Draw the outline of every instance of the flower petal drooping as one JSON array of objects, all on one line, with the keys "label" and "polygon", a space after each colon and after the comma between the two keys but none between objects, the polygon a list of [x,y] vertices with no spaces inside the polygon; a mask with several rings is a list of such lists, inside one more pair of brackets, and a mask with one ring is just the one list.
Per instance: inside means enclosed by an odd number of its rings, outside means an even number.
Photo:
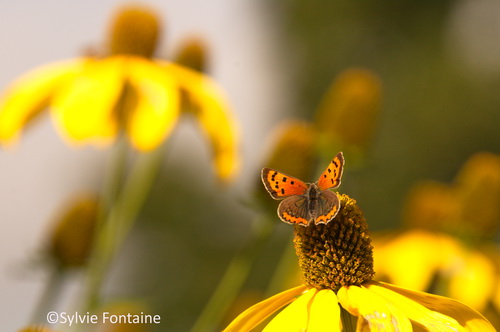
[{"label": "flower petal drooping", "polygon": [[63,136],[72,143],[78,143],[84,140],[89,140],[98,143],[109,143],[117,133],[119,127],[116,122],[114,111],[123,89],[124,63],[125,57],[115,57],[101,60],[90,59],[86,62],[83,70],[79,73],[61,89],[57,92],[53,105],[53,113],[56,124]]},{"label": "flower petal drooping", "polygon": [[460,331],[463,329],[456,320],[452,318],[435,311],[433,311],[407,297],[389,289],[380,286],[375,283],[367,286],[368,290],[381,297],[402,311],[406,317],[432,331]]},{"label": "flower petal drooping", "polygon": [[371,331],[411,331],[411,324],[409,319],[401,313],[399,309],[393,306],[381,297],[362,286],[350,286],[341,288],[338,293],[339,301],[344,308],[354,316],[358,316],[362,319],[366,320]]},{"label": "flower petal drooping", "polygon": [[[483,332],[495,331],[492,325],[481,314],[462,303],[452,299],[436,295],[404,289],[390,284],[381,283],[375,287],[380,293],[380,289],[386,289],[385,294],[389,290],[400,295],[399,299],[404,298],[415,302],[421,305],[435,313],[439,313],[443,316],[447,317],[443,322],[451,322],[456,321],[459,325],[459,330],[466,331],[479,331]],[[419,324],[423,324],[420,320]],[[428,317],[423,318],[428,320]]]},{"label": "flower petal drooping", "polygon": [[139,150],[145,151],[154,149],[169,135],[177,122],[179,114],[179,92],[174,76],[167,71],[161,70],[156,66],[147,61],[133,61],[129,66],[127,72],[127,76],[130,87],[134,92],[132,94],[136,97],[136,101],[129,113],[125,117],[125,126],[129,137],[133,145]]},{"label": "flower petal drooping", "polygon": [[337,331],[341,331],[340,312],[337,295],[331,290],[319,290],[315,296],[311,304],[309,312],[309,318],[307,330],[309,332]]},{"label": "flower petal drooping", "polygon": [[280,332],[284,331],[293,332],[301,332],[307,330],[309,314],[309,309],[313,298],[316,293],[316,289],[310,289],[299,297],[283,310],[264,328],[263,332]]},{"label": "flower petal drooping", "polygon": [[189,69],[170,63],[165,63],[166,68],[170,71],[175,74],[181,89],[187,93],[190,100],[194,105],[192,111],[206,135],[211,145],[213,153],[215,168],[219,176],[223,180],[229,180],[235,173],[238,167],[237,158],[237,134],[235,121],[233,119],[228,105],[221,89],[209,78]]},{"label": "flower petal drooping", "polygon": [[224,329],[224,332],[240,332],[249,331],[258,325],[268,317],[285,305],[293,301],[298,296],[304,292],[308,288],[302,285],[297,287],[287,290],[272,297],[256,304],[243,312],[238,317],[234,319],[232,323]]},{"label": "flower petal drooping", "polygon": [[31,71],[21,77],[14,82],[7,91],[3,93],[0,99],[0,140],[4,143],[12,143],[18,140],[19,135],[22,129],[44,109],[48,106],[55,91],[66,82],[67,79],[72,77],[80,70],[86,60],[78,59],[46,65]]}]

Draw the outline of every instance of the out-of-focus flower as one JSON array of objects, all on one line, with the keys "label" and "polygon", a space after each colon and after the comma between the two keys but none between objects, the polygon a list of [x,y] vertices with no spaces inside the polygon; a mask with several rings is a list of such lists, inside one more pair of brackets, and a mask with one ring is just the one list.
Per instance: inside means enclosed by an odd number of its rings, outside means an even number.
[{"label": "out-of-focus flower", "polygon": [[346,70],[337,77],[325,94],[316,113],[315,124],[321,134],[321,147],[327,150],[329,156],[333,151],[354,149],[359,150],[364,149],[371,140],[375,129],[380,108],[381,100],[381,83],[378,77],[368,69],[354,68]]},{"label": "out-of-focus flower", "polygon": [[484,152],[480,152],[471,156],[462,167],[455,179],[455,186],[457,193],[457,200],[460,207],[458,211],[457,222],[463,225],[467,225],[470,230],[472,228],[480,232],[481,236],[489,238],[495,236],[500,227],[500,156],[492,153]]},{"label": "out-of-focus flower", "polygon": [[375,269],[378,275],[385,278],[391,282],[400,286],[422,291],[428,290],[429,286],[437,272],[449,270],[453,269],[454,263],[458,259],[463,250],[461,245],[454,237],[440,233],[435,233],[416,229],[393,236],[390,240],[385,239],[379,242],[375,236],[374,248],[375,260]]},{"label": "out-of-focus flower", "polygon": [[101,325],[97,329],[98,332],[144,332],[150,330],[151,323],[141,323],[140,319],[150,319],[156,315],[151,313],[150,313],[148,307],[141,303],[132,301],[121,301],[117,302],[111,303],[102,309],[102,312],[108,313],[107,318],[113,317],[105,321],[101,321]]},{"label": "out-of-focus flower", "polygon": [[500,225],[500,157],[490,153],[479,153],[470,157],[460,171],[453,184],[446,184],[430,181],[419,183],[409,193],[404,215],[405,224],[412,228],[391,237],[385,236],[375,244],[375,254],[377,263],[375,267],[378,274],[399,285],[422,291],[431,291],[449,296],[467,303],[477,310],[484,312],[487,308],[490,301],[495,302],[495,296],[500,278],[497,271],[500,264],[484,252],[483,248],[496,235]]},{"label": "out-of-focus flower", "polygon": [[48,254],[53,258],[58,265],[62,267],[71,267],[82,266],[87,262],[91,249],[96,227],[99,210],[98,200],[95,196],[87,195],[72,201],[70,206],[62,213],[58,220],[54,230],[50,237],[49,242]]},{"label": "out-of-focus flower", "polygon": [[490,323],[477,312],[463,304],[451,299],[397,287],[392,285],[373,281],[373,259],[371,241],[368,235],[366,221],[354,200],[345,195],[341,195],[341,208],[335,218],[326,225],[295,226],[295,246],[304,278],[304,285],[290,289],[252,306],[237,317],[224,331],[250,331],[280,309],[286,307],[265,326],[264,331],[409,331],[423,329],[433,331],[495,331]]},{"label": "out-of-focus flower", "polygon": [[289,120],[282,123],[275,128],[270,140],[273,144],[270,149],[265,164],[268,167],[279,170],[285,173],[301,179],[308,179],[313,175],[315,158],[314,150],[316,141],[316,133],[314,127],[310,124],[304,121],[296,120]]},{"label": "out-of-focus flower", "polygon": [[35,326],[31,326],[24,328],[18,331],[21,332],[52,332],[54,331],[46,327],[39,325]]},{"label": "out-of-focus flower", "polygon": [[178,120],[181,108],[180,97],[181,91],[186,94],[198,110],[195,114],[213,149],[215,168],[222,179],[230,178],[237,166],[237,143],[235,123],[222,90],[209,77],[180,65],[152,58],[159,32],[159,23],[155,13],[138,7],[129,7],[119,12],[112,26],[109,44],[109,55],[101,58],[84,57],[45,65],[30,72],[15,81],[0,98],[0,143],[7,144],[17,141],[22,129],[49,107],[54,121],[64,139],[71,143],[91,143],[99,145],[108,145],[122,132],[126,133],[134,147],[142,151],[153,150],[169,136]]},{"label": "out-of-focus flower", "polygon": [[406,201],[403,212],[403,222],[406,227],[442,231],[449,227],[452,218],[456,215],[458,207],[456,196],[456,191],[451,186],[435,181],[423,181],[418,183],[411,188]]},{"label": "out-of-focus flower", "polygon": [[207,72],[208,61],[207,46],[201,38],[196,37],[192,37],[183,41],[177,53],[174,58],[174,61],[179,64],[197,71],[200,72]]},{"label": "out-of-focus flower", "polygon": [[[273,131],[269,141],[271,142],[266,158],[263,164],[271,168],[279,170],[291,176],[302,179],[310,179],[313,175],[316,158],[315,154],[316,140],[317,136],[313,126],[307,122],[299,120],[288,120],[279,124]],[[260,201],[263,205],[269,207],[271,212],[276,210],[275,205],[268,198],[268,194],[262,185],[262,181],[259,174],[257,194]]]}]

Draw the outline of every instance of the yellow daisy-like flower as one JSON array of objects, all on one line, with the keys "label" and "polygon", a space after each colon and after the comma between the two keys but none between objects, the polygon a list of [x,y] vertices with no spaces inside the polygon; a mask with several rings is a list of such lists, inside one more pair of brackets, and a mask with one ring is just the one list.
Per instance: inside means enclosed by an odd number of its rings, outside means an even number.
[{"label": "yellow daisy-like flower", "polygon": [[7,144],[17,141],[23,128],[49,106],[54,121],[62,136],[70,143],[92,143],[100,145],[110,144],[122,131],[126,133],[134,147],[141,151],[153,150],[170,135],[181,114],[181,93],[185,93],[196,107],[195,116],[212,146],[215,167],[220,177],[224,179],[231,177],[237,165],[236,138],[235,124],[224,94],[214,81],[200,73],[177,64],[149,58],[157,38],[157,24],[151,23],[155,16],[136,9],[126,9],[116,20],[110,44],[111,55],[101,58],[86,57],[45,65],[26,74],[13,83],[0,98],[0,143]]},{"label": "yellow daisy-like flower", "polygon": [[50,329],[43,326],[31,326],[24,328],[18,331],[21,332],[50,332],[54,331]]},{"label": "yellow daisy-like flower", "polygon": [[300,331],[304,332],[325,331],[495,331],[491,324],[477,312],[463,304],[451,299],[406,289],[374,281],[372,248],[365,220],[355,201],[345,195],[341,195],[341,208],[337,216],[326,225],[295,226],[295,246],[305,284],[285,291],[251,307],[238,316],[224,331],[250,331],[280,309],[286,307],[265,326],[264,331]]}]

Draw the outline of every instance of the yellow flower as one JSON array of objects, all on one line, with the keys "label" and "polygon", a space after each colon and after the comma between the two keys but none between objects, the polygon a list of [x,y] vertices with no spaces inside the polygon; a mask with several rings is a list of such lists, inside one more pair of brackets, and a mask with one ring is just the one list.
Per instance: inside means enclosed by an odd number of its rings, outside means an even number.
[{"label": "yellow flower", "polygon": [[467,303],[476,310],[486,312],[491,301],[495,302],[495,293],[498,286],[497,265],[494,259],[484,253],[483,246],[493,240],[500,224],[500,210],[498,204],[500,197],[500,156],[490,153],[483,152],[472,155],[462,167],[452,185],[431,181],[422,182],[414,186],[408,197],[405,210],[405,222],[408,226],[419,229],[409,229],[390,238],[381,239],[375,247],[377,273],[398,285],[421,291],[431,290],[439,294],[446,295]]},{"label": "yellow flower", "polygon": [[266,161],[266,165],[271,168],[278,169],[287,174],[292,175],[298,178],[310,178],[313,172],[313,167],[315,159],[314,151],[316,139],[316,133],[314,127],[307,122],[299,120],[288,120],[281,123],[274,129],[272,137],[270,141],[273,143]]},{"label": "yellow flower", "polygon": [[426,291],[431,283],[437,272],[452,271],[454,268],[454,264],[461,256],[464,249],[456,239],[446,234],[438,233],[415,229],[407,231],[392,237],[391,239],[384,239],[381,241],[376,241],[374,253],[375,255],[375,267],[377,274],[386,278],[391,282],[401,286],[421,291]]},{"label": "yellow flower", "polygon": [[461,168],[455,179],[455,183],[457,194],[457,201],[461,208],[456,218],[462,225],[466,225],[480,232],[480,235],[489,239],[496,234],[500,226],[500,193],[500,156],[489,152],[477,152],[468,159]]},{"label": "yellow flower", "polygon": [[42,326],[31,326],[24,328],[18,331],[21,332],[50,332],[54,331],[50,329]]},{"label": "yellow flower", "polygon": [[330,86],[325,94],[315,115],[315,124],[321,133],[320,140],[321,147],[329,151],[328,155],[332,154],[331,150],[338,151],[340,147],[351,150],[362,150],[368,145],[372,138],[376,125],[381,103],[382,86],[380,80],[374,73],[369,70],[361,68],[350,68],[341,73]]},{"label": "yellow flower", "polygon": [[341,208],[335,218],[326,225],[295,226],[295,246],[304,278],[304,285],[290,289],[252,306],[237,317],[224,331],[250,331],[280,309],[284,307],[264,328],[265,332],[322,331],[495,331],[491,324],[481,315],[465,305],[452,299],[414,291],[379,282],[373,281],[373,259],[371,242],[367,232],[366,222],[354,200],[345,195],[341,195]]},{"label": "yellow flower", "polygon": [[492,262],[480,251],[465,247],[455,238],[446,234],[421,230],[410,230],[399,234],[392,239],[385,239],[377,243],[374,250],[376,262],[375,267],[377,274],[398,285],[421,291],[429,290],[433,282],[439,279],[440,289],[433,290],[442,294],[446,294],[469,305],[473,308],[482,312],[486,307],[496,287],[497,278],[495,274],[495,268]]},{"label": "yellow flower", "polygon": [[[23,128],[40,115],[43,110],[49,107],[54,122],[64,139],[73,144],[88,143],[108,146],[121,132],[125,132],[134,147],[141,151],[153,150],[170,135],[181,114],[181,90],[196,107],[195,116],[211,144],[214,156],[214,165],[221,179],[229,179],[237,167],[236,134],[235,124],[224,94],[214,81],[202,74],[177,64],[150,58],[151,44],[155,45],[157,36],[156,25],[144,23],[155,17],[143,13],[139,10],[127,10],[116,19],[116,28],[112,29],[110,55],[102,58],[85,57],[48,64],[29,72],[14,82],[0,98],[0,143],[9,144],[17,141]],[[126,29],[130,25],[137,28]],[[140,38],[143,34],[151,34]]]},{"label": "yellow flower", "polygon": [[263,331],[269,332],[294,331],[320,332],[327,331],[342,331],[341,312],[339,305],[353,316],[358,317],[358,331],[413,331],[412,326],[417,330],[422,327],[429,331],[496,331],[493,327],[478,313],[461,303],[448,298],[410,290],[379,282],[369,282],[359,286],[350,286],[342,287],[336,294],[333,290],[327,289],[319,290],[302,285],[280,293],[251,307],[238,316],[224,331],[237,331],[242,332],[251,330],[284,306],[289,305],[273,318]]}]

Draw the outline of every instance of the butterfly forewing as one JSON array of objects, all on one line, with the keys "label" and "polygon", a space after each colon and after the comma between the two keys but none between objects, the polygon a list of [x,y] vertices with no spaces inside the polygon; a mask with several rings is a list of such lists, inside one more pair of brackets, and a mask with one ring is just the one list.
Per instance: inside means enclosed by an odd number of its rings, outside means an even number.
[{"label": "butterfly forewing", "polygon": [[266,189],[269,193],[274,199],[281,199],[289,196],[298,195],[302,195],[306,193],[308,186],[307,184],[300,180],[275,170],[268,168],[263,168],[261,174],[262,180]]},{"label": "butterfly forewing", "polygon": [[343,170],[344,160],[343,153],[339,152],[332,160],[324,172],[322,173],[317,182],[318,186],[321,190],[324,190],[333,188],[337,188],[340,184]]}]

